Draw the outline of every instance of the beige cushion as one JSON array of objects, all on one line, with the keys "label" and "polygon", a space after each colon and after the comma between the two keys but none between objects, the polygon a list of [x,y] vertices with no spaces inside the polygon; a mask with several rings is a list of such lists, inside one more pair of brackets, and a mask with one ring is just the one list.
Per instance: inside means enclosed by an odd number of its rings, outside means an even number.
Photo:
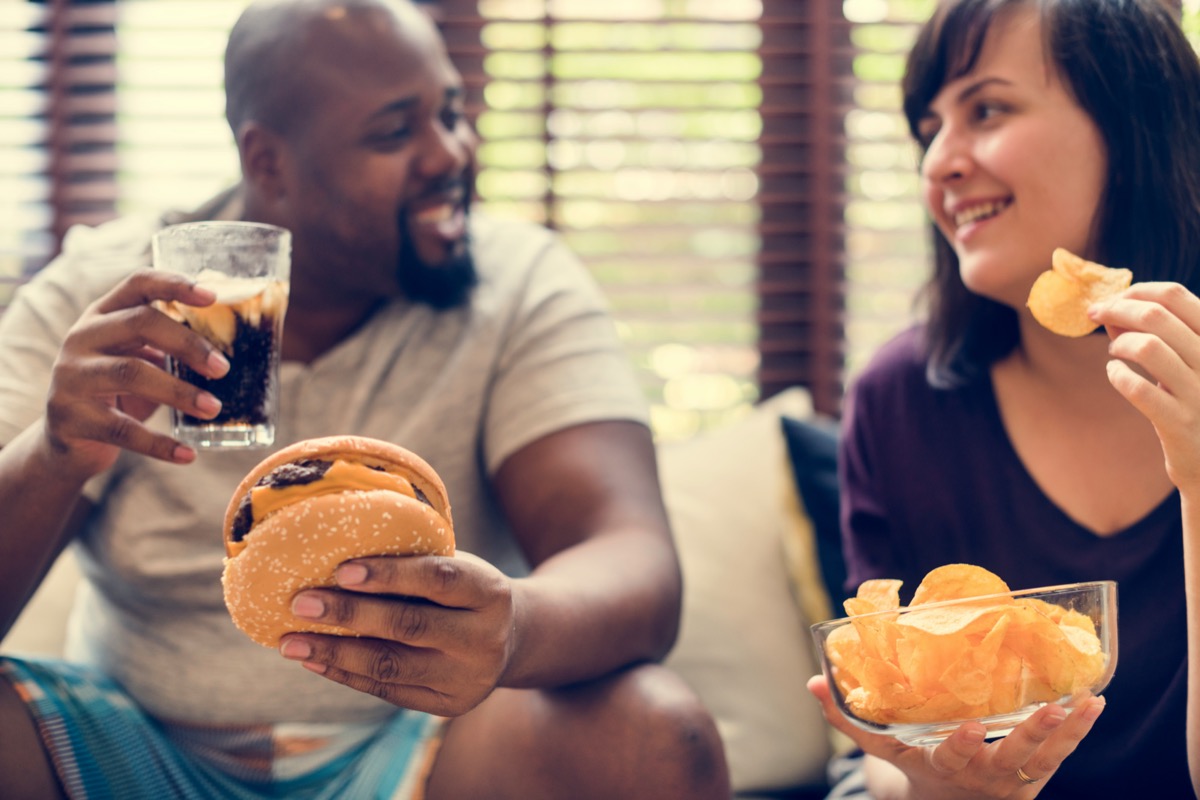
[{"label": "beige cushion", "polygon": [[[660,472],[686,582],[680,639],[666,662],[689,682],[714,714],[726,745],[735,792],[745,792],[821,782],[830,750],[828,731],[818,705],[804,687],[808,678],[818,672],[808,625],[829,617],[829,604],[815,561],[812,530],[795,487],[780,422],[781,413],[804,418],[812,413],[807,393],[794,388],[767,401],[737,421],[683,442],[660,447]],[[788,575],[798,574],[798,603]]]},{"label": "beige cushion", "polygon": [[61,657],[65,638],[66,620],[72,605],[79,576],[79,572],[72,552],[69,547],[58,559],[3,641],[0,652],[28,655]]}]

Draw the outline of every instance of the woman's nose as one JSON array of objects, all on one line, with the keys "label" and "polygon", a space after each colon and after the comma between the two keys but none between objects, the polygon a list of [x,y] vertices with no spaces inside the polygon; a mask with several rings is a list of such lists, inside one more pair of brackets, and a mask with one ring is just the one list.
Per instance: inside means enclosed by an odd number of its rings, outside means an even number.
[{"label": "woman's nose", "polygon": [[973,167],[968,140],[953,129],[943,128],[934,138],[926,150],[921,161],[921,174],[926,180],[936,183],[941,183],[965,177]]}]

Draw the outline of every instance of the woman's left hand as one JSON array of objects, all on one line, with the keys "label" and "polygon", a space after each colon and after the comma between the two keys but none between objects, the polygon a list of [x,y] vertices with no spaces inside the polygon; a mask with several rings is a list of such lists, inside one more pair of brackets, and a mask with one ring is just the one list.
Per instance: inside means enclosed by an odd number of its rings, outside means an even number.
[{"label": "woman's left hand", "polygon": [[1200,298],[1178,283],[1148,282],[1136,283],[1116,298],[1092,305],[1088,317],[1106,327],[1110,338],[1108,373],[1110,384],[1152,423],[1162,444],[1168,476],[1177,487],[1200,486]]},{"label": "woman's left hand", "polygon": [[1104,698],[1088,698],[1071,714],[1058,705],[1046,705],[1018,725],[1007,736],[991,742],[985,741],[986,729],[978,721],[966,721],[946,739],[935,746],[910,746],[887,734],[867,732],[850,722],[835,705],[827,679],[820,674],[808,680],[807,688],[816,697],[828,722],[855,742],[864,753],[891,765],[891,772],[867,769],[868,787],[875,798],[919,798],[923,800],[978,800],[982,798],[1005,798],[1009,800],[1033,800],[1051,777],[1089,732],[1104,708]]}]

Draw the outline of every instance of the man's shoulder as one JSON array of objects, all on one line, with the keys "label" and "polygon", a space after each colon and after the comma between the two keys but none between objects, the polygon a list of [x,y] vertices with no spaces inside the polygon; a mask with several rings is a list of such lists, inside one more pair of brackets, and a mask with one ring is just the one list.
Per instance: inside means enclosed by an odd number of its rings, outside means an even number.
[{"label": "man's shoulder", "polygon": [[473,211],[471,215],[471,234],[475,260],[484,270],[494,263],[502,264],[505,269],[511,269],[516,263],[532,265],[544,258],[549,252],[556,249],[567,252],[558,234],[542,225],[521,219],[494,216],[481,211]]},{"label": "man's shoulder", "polygon": [[151,236],[163,226],[163,216],[151,214],[135,214],[118,217],[95,226],[77,225],[70,228],[64,237],[61,255],[74,258],[134,257],[141,256],[148,260]]},{"label": "man's shoulder", "polygon": [[34,277],[26,291],[35,292],[40,287],[56,287],[56,291],[88,302],[106,291],[132,272],[151,265],[150,241],[154,233],[162,227],[161,217],[153,215],[128,215],[95,225],[74,225],[65,234],[59,254]]}]

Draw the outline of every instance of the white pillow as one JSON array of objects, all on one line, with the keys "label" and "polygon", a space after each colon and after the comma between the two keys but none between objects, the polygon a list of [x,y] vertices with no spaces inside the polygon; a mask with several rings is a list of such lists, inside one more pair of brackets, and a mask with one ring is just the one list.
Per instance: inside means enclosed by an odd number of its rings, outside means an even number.
[{"label": "white pillow", "polygon": [[[813,532],[797,494],[780,422],[782,413],[804,419],[812,414],[808,394],[793,388],[770,399],[735,422],[685,441],[659,446],[659,469],[684,575],[683,613],[679,640],[665,663],[684,677],[713,713],[725,744],[735,792],[759,791],[822,782],[831,750],[828,730],[818,704],[804,687],[809,677],[819,672],[808,627],[811,622],[796,603],[785,558],[812,551]],[[828,601],[815,566],[810,573],[818,585],[803,592],[805,610],[827,619]]]},{"label": "white pillow", "polygon": [[6,636],[0,649],[2,653],[62,658],[66,635],[67,619],[72,606],[79,577],[79,571],[72,548],[68,547],[61,554]]}]

